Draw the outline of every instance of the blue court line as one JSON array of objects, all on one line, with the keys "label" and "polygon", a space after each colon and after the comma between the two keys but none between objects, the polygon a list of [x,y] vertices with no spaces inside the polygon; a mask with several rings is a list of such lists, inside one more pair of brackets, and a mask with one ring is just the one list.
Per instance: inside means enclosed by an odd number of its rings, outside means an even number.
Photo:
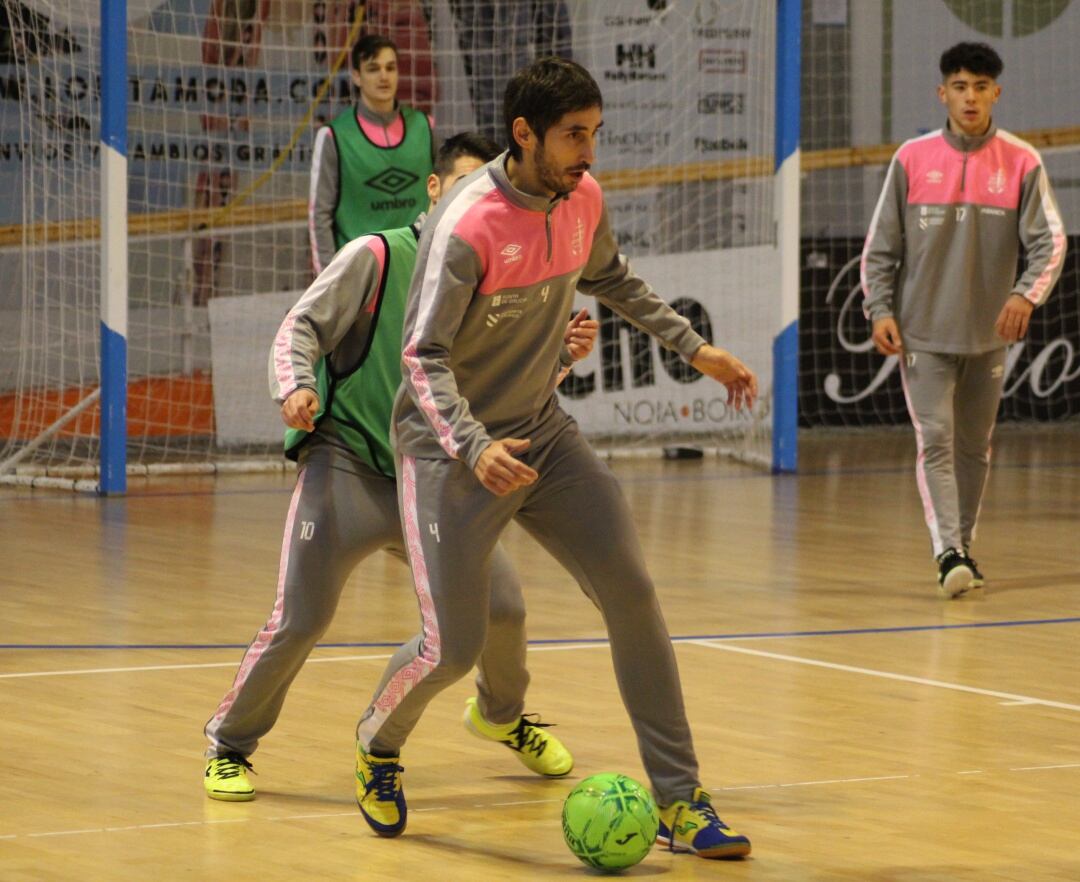
[{"label": "blue court line", "polygon": [[[143,492],[129,489],[125,497],[103,501],[118,504],[146,499],[166,499],[176,497],[213,497],[282,496],[295,490],[294,482],[282,487],[263,487],[246,490],[223,490],[211,487],[204,490],[154,490]],[[748,465],[745,470],[727,475],[706,475],[694,474],[672,475],[617,475],[620,484],[680,484],[689,481],[698,484],[714,481],[777,479],[778,475]],[[905,463],[898,465],[863,466],[850,469],[800,469],[796,474],[779,476],[783,480],[841,475],[856,477],[863,475],[905,475],[915,471],[912,465]],[[38,496],[27,497],[24,493],[3,492],[9,488],[0,488],[0,501],[31,503],[90,499],[100,502],[88,493],[76,493],[46,489]],[[1066,462],[1037,463],[1019,462],[993,463],[993,471],[1066,472],[1080,470],[1080,461]],[[620,462],[605,460],[608,464]]]},{"label": "blue court line", "polygon": [[[773,639],[818,636],[835,636],[977,629],[1080,623],[1080,616],[1062,618],[947,624],[792,631],[752,632],[721,634],[682,635],[670,638],[675,642],[684,642],[708,640]],[[0,644],[0,650],[190,650],[246,649],[249,644]],[[607,638],[586,637],[582,638],[556,638],[529,640],[528,644],[534,646],[555,645],[592,644],[602,645],[609,642]],[[316,648],[397,648],[401,642],[341,642],[317,644]]]},{"label": "blue court line", "polygon": [[[833,476],[861,476],[879,474],[908,474],[913,472],[913,467],[907,464],[893,466],[840,468],[801,469],[795,474],[776,476],[766,470],[748,467],[744,472],[720,475],[689,474],[642,476],[617,475],[620,484],[672,483],[689,482],[697,483],[773,479],[796,481],[802,478]],[[216,496],[277,495],[292,494],[295,485],[291,481],[287,486],[271,488],[259,488],[235,490],[209,488],[204,490],[169,490],[142,492],[129,490],[126,496],[101,500],[89,493],[75,493],[44,488],[38,495],[29,496],[0,492],[0,501],[8,500],[21,503],[80,500],[117,504],[144,499],[177,497]],[[1011,470],[1048,471],[1080,469],[1080,461],[1066,461],[1057,463],[1004,463],[991,465],[993,471]]]}]

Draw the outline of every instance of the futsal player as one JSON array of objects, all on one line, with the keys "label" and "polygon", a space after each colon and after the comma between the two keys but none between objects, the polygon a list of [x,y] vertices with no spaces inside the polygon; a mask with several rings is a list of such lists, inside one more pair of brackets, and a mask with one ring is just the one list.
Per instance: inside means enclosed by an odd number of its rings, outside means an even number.
[{"label": "futsal player", "polygon": [[[865,314],[873,323],[872,339],[881,354],[899,356],[902,385],[917,441],[916,476],[937,569],[938,592],[948,600],[984,584],[984,578],[970,554],[990,463],[991,438],[1005,380],[1006,346],[1025,337],[1033,310],[1046,300],[1062,270],[1067,237],[1040,155],[1030,144],[997,127],[991,113],[1000,96],[1003,64],[995,49],[982,43],[959,43],[942,53],[937,94],[948,115],[944,128],[905,142],[892,158],[861,256]],[[1026,270],[1017,278],[1017,259],[1022,245],[1028,258]]]},{"label": "futsal player", "polygon": [[750,840],[721,822],[701,784],[672,646],[625,499],[612,473],[593,453],[556,399],[556,358],[575,289],[595,297],[708,376],[726,385],[731,406],[751,406],[758,388],[754,373],[733,355],[710,345],[629,269],[612,233],[600,188],[589,173],[602,116],[602,94],[587,70],[570,61],[546,57],[514,75],[505,92],[504,117],[509,150],[466,179],[425,225],[406,313],[402,382],[393,413],[403,525],[422,617],[421,632],[395,654],[358,726],[357,777],[377,782],[359,801],[364,818],[381,835],[396,835],[406,827],[406,807],[399,753],[430,699],[470,670],[483,651],[489,596],[488,574],[502,529],[514,518],[575,577],[603,615],[611,643],[615,672],[661,812],[659,843],[711,859],[749,854]]},{"label": "futsal player", "polygon": [[[345,246],[287,315],[276,336],[270,353],[270,385],[287,427],[286,454],[299,461],[298,477],[286,521],[275,604],[271,616],[247,650],[233,684],[204,730],[208,740],[204,785],[210,798],[238,801],[254,799],[249,757],[278,718],[289,686],[332,619],[346,578],[359,562],[380,548],[404,558],[389,436],[389,414],[400,379],[401,332],[405,297],[416,256],[418,229],[407,227],[360,238]],[[522,715],[528,678],[525,662],[524,606],[517,577],[505,553],[498,547],[484,576],[491,599],[484,650],[479,658],[478,697],[470,700],[466,723],[471,732],[507,744],[530,770],[548,776],[564,776],[573,766],[572,756],[539,720]],[[444,142],[426,186],[432,208],[454,183],[497,153],[498,148],[481,136],[465,132]],[[565,351],[552,357],[565,365],[591,351],[598,324],[580,313],[566,330]]]}]

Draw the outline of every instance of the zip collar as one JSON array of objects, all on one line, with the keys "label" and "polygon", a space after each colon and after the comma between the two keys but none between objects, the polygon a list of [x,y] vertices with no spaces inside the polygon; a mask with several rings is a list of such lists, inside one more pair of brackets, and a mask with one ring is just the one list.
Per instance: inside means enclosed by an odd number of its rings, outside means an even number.
[{"label": "zip collar", "polygon": [[509,151],[505,151],[488,164],[488,173],[499,191],[513,204],[525,210],[550,214],[557,206],[559,202],[568,199],[571,193],[559,194],[551,198],[528,194],[518,189],[511,183],[506,170],[506,163],[509,157]]},{"label": "zip collar", "polygon": [[983,135],[971,136],[952,132],[947,121],[942,130],[942,136],[951,147],[962,153],[974,153],[983,147],[996,136],[997,128],[992,120],[988,129]]},{"label": "zip collar", "polygon": [[356,114],[358,118],[361,118],[370,123],[387,127],[393,124],[399,115],[400,111],[400,105],[396,100],[392,111],[387,114],[381,114],[371,109],[360,99],[356,104]]}]

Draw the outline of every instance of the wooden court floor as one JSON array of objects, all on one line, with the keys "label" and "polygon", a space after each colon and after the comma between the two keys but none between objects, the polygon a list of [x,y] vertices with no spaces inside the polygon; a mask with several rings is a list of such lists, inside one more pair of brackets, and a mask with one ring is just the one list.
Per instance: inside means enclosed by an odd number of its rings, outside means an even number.
[{"label": "wooden court floor", "polygon": [[[978,596],[940,602],[913,476],[910,432],[806,437],[800,475],[775,478],[726,461],[617,461],[673,636],[704,781],[722,817],[754,840],[751,859],[724,864],[655,851],[626,878],[883,882],[1080,880],[1080,429],[999,433],[975,554],[990,583]],[[282,717],[254,755],[258,800],[241,805],[209,801],[202,790],[202,726],[230,683],[243,648],[271,611],[283,520],[292,478],[154,480],[115,500],[0,488],[0,880],[516,880],[592,878],[561,843],[560,802],[577,779],[604,770],[644,776],[614,681],[600,618],[566,575],[515,527],[505,541],[526,583],[532,679],[529,708],[551,721],[577,760],[569,781],[540,780],[525,773],[507,751],[467,735],[459,718],[472,684],[463,680],[433,702],[402,755],[411,820],[403,838],[383,841],[370,834],[353,802],[353,728],[392,647],[412,634],[418,621],[403,566],[381,553],[360,566],[350,581],[334,624],[293,686]]]}]

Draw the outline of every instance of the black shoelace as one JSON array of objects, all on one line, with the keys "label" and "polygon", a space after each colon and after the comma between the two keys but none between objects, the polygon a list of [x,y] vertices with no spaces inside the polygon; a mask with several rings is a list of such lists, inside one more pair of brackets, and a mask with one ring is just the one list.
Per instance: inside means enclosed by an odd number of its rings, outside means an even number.
[{"label": "black shoelace", "polygon": [[225,779],[240,776],[242,767],[253,771],[253,766],[244,756],[237,754],[227,754],[217,757],[215,760],[216,767],[215,771],[218,777]]},{"label": "black shoelace", "polygon": [[546,736],[540,731],[555,724],[542,723],[537,714],[528,714],[521,717],[517,726],[509,735],[509,740],[504,742],[513,749],[523,753],[527,751],[533,753],[537,756],[541,756],[546,749],[548,742]]},{"label": "black shoelace", "polygon": [[387,763],[371,763],[372,780],[367,784],[367,791],[375,790],[377,800],[381,802],[396,800],[397,791],[397,776],[404,771],[403,767],[393,762]]}]

